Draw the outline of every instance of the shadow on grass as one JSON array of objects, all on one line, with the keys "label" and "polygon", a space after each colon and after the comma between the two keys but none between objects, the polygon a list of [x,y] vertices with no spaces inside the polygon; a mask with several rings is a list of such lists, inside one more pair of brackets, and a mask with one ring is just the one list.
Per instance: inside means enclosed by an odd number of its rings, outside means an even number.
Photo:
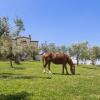
[{"label": "shadow on grass", "polygon": [[96,67],[100,68],[100,65],[96,65]]},{"label": "shadow on grass", "polygon": [[23,70],[27,68],[23,66],[20,66],[16,65],[18,66],[13,65],[13,67],[10,66],[11,69],[19,70]]},{"label": "shadow on grass", "polygon": [[[66,74],[56,73],[52,73],[55,75],[66,75],[64,76],[69,75],[73,75],[71,74]],[[81,75],[79,74],[74,74],[77,75]]]},{"label": "shadow on grass", "polygon": [[22,70],[26,69],[26,67],[14,67],[15,70]]},{"label": "shadow on grass", "polygon": [[100,70],[100,65],[97,65],[93,67],[81,67],[84,68],[89,69]]},{"label": "shadow on grass", "polygon": [[36,78],[47,79],[52,79],[49,77],[38,76],[26,75],[18,74],[6,73],[1,73],[0,75],[0,79],[1,78],[7,79],[5,78],[10,79],[32,79]]},{"label": "shadow on grass", "polygon": [[0,94],[0,100],[27,100],[27,98],[30,94],[26,92],[20,92],[22,93],[11,94],[7,95],[3,94]]}]

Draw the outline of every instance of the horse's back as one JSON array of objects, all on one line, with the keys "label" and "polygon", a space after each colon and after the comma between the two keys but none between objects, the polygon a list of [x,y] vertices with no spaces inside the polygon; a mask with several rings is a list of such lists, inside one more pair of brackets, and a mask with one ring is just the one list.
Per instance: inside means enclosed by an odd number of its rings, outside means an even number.
[{"label": "horse's back", "polygon": [[55,64],[61,64],[66,63],[66,55],[63,53],[62,53],[56,52],[58,53],[54,53],[52,58],[52,62]]}]

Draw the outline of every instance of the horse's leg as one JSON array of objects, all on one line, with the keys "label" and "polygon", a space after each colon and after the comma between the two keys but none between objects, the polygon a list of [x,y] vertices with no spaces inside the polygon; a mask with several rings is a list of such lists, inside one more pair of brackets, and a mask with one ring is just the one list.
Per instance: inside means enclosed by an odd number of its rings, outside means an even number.
[{"label": "horse's leg", "polygon": [[43,73],[47,72],[46,71],[46,67],[48,63],[46,62],[45,61]]},{"label": "horse's leg", "polygon": [[69,75],[66,64],[64,64],[64,67],[66,71],[66,74]]},{"label": "horse's leg", "polygon": [[48,62],[48,69],[49,73],[51,73],[50,68],[50,66],[51,62]]},{"label": "horse's leg", "polygon": [[64,63],[62,66],[62,74],[64,74]]}]

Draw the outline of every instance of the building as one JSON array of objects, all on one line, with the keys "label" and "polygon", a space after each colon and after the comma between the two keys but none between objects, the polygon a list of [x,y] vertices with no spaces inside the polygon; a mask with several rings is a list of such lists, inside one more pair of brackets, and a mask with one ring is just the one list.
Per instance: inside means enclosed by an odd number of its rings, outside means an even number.
[{"label": "building", "polygon": [[34,48],[38,48],[38,41],[33,41],[31,40],[31,36],[29,34],[29,37],[23,37],[25,36],[21,37],[18,37],[12,40],[13,46],[32,46]]}]

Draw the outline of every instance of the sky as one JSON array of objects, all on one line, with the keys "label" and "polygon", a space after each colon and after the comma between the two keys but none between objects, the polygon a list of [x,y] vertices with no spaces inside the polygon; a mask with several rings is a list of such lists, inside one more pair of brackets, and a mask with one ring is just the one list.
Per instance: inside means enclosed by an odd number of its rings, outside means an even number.
[{"label": "sky", "polygon": [[21,33],[22,36],[26,36],[31,35],[33,40],[39,41],[40,44],[45,42],[46,40],[48,44],[49,43],[54,43],[59,46],[64,45],[68,46],[74,43],[83,42],[83,41],[87,41],[92,45],[99,45],[100,47],[100,0],[0,0],[0,16],[5,16],[9,17],[11,24],[12,22],[12,20],[17,16],[21,18],[24,22],[25,27],[25,31]]}]

